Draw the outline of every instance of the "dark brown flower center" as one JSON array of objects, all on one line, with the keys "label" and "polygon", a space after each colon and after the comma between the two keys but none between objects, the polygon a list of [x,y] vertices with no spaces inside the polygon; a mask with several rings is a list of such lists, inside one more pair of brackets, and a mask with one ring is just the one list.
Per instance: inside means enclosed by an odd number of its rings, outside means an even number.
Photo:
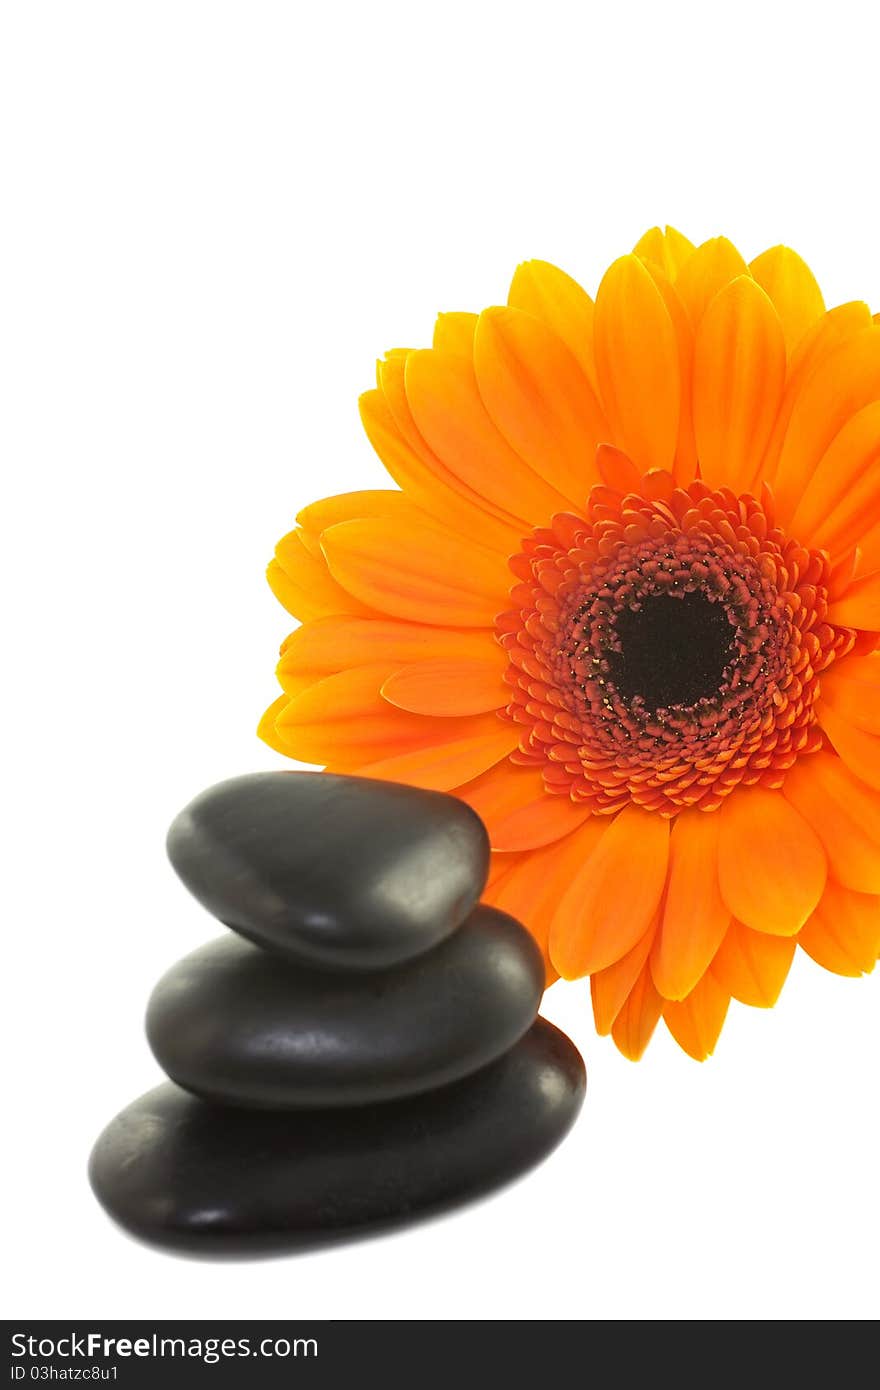
[{"label": "dark brown flower center", "polygon": [[607,652],[608,676],[621,696],[628,701],[638,698],[650,712],[676,707],[687,708],[718,695],[731,658],[735,632],[725,605],[697,589],[689,592],[646,596],[637,607],[628,607],[618,614],[614,623],[616,648]]},{"label": "dark brown flower center", "polygon": [[589,802],[595,813],[613,813],[629,802],[669,817],[692,805],[711,812],[740,784],[778,789],[795,760],[820,749],[823,736],[814,713],[819,673],[854,644],[855,634],[827,623],[828,558],[805,548],[774,525],[771,499],[711,490],[699,480],[677,489],[670,477],[651,475],[644,480],[649,495],[621,494],[601,485],[592,490],[584,518],[566,513],[532,534],[509,563],[518,581],[511,590],[512,608],[497,619],[498,636],[508,655],[511,698],[506,714],[523,731],[515,762],[540,766],[547,792]]}]

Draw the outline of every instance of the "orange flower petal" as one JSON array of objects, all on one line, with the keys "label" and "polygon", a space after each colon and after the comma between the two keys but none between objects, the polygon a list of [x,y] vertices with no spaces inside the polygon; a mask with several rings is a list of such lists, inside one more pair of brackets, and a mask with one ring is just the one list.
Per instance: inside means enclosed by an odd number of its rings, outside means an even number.
[{"label": "orange flower petal", "polygon": [[699,1062],[706,1060],[713,1052],[727,1015],[730,997],[711,974],[706,974],[687,998],[679,1002],[666,1002],[663,1007],[663,1018],[671,1034],[686,1053]]},{"label": "orange flower petal", "polygon": [[326,675],[326,672],[307,671],[295,672],[286,669],[280,661],[276,669],[276,674],[279,683],[287,699],[294,698]]},{"label": "orange flower petal", "polygon": [[768,1008],[776,1003],[790,968],[796,950],[797,938],[776,936],[754,931],[734,919],[711,965],[711,973],[728,994],[746,1005]]},{"label": "orange flower petal", "polygon": [[838,598],[843,597],[857,575],[859,563],[861,558],[861,547],[853,547],[831,560],[827,583],[827,592],[829,599],[833,601]]},{"label": "orange flower petal", "polygon": [[[406,363],[413,349],[388,351],[384,358],[378,361],[376,370],[377,382],[383,401],[390,413],[396,428],[409,447],[421,458],[440,471],[448,484],[473,500],[479,495],[474,493],[433,454],[417,427],[406,395],[405,380]],[[485,503],[485,509],[496,515],[496,509]]]},{"label": "orange flower petal", "polygon": [[385,780],[403,782],[426,789],[450,792],[507,757],[517,743],[517,733],[492,713],[459,720],[430,721],[434,729],[429,742],[414,748],[403,747],[376,761],[361,763],[356,770],[359,774]]},{"label": "orange flower petal", "polygon": [[[761,476],[771,483],[775,478],[781,452],[793,412],[807,383],[823,362],[844,342],[852,338],[870,326],[871,320],[867,305],[861,302],[851,302],[834,308],[821,317],[807,332],[795,350],[789,366],[786,386],[778,417],[762,465]],[[776,498],[776,511],[781,520],[788,521],[800,496],[799,491],[786,499],[785,511],[781,510]]]},{"label": "orange flower petal", "polygon": [[782,398],[786,365],[785,343],[779,319],[768,297],[749,276],[740,276],[722,289],[707,308],[697,331],[694,366],[693,406],[696,443],[702,477],[711,488],[730,487],[735,493],[749,490],[766,447]]},{"label": "orange flower petal", "polygon": [[[417,450],[403,437],[382,391],[375,390],[362,394],[359,404],[362,423],[369,440],[390,475],[412,501],[442,524],[457,532],[508,555],[517,549],[524,525],[500,518],[434,456],[412,426],[419,443]],[[402,369],[400,369],[402,395]]]},{"label": "orange flower petal", "polygon": [[800,945],[816,962],[834,973],[853,977],[872,972],[880,951],[880,897],[852,891],[831,880],[816,911],[806,924],[798,939]]},{"label": "orange flower petal", "polygon": [[880,328],[873,325],[836,345],[808,377],[793,407],[774,478],[774,491],[781,517],[789,517],[803,490],[805,480],[812,473],[838,433],[854,414],[880,398]]},{"label": "orange flower petal", "polygon": [[880,735],[880,651],[867,656],[849,656],[833,664],[821,677],[821,696],[824,704],[831,705],[838,714],[856,727],[870,733]]},{"label": "orange flower petal", "polygon": [[529,931],[542,953],[545,973],[545,988],[555,982],[559,977],[550,960],[546,944],[546,926],[547,912],[541,909],[547,895],[545,886],[547,874],[546,866],[534,864],[535,854],[498,857],[507,861],[507,869],[490,879],[480,901],[514,917]]},{"label": "orange flower petal", "polygon": [[828,611],[828,620],[836,624],[875,632],[880,630],[880,570],[855,580],[848,588],[842,597],[831,604]]},{"label": "orange flower petal", "polygon": [[857,779],[834,753],[824,750],[798,761],[786,776],[782,794],[812,826],[824,845],[830,870],[837,881],[857,891],[880,894],[880,796]]},{"label": "orange flower petal", "polygon": [[[379,692],[386,673],[385,665],[371,665],[346,670],[323,678],[286,703],[276,716],[275,729],[289,756],[311,763],[357,764],[383,757],[390,745],[397,746],[403,743],[423,743],[433,737],[438,727],[436,721],[399,711],[383,700]],[[471,721],[460,721],[469,727]]]},{"label": "orange flower petal", "polygon": [[851,978],[857,978],[872,971],[874,961],[864,967],[853,961],[850,953],[840,941],[833,925],[814,915],[806,925],[798,939],[803,950],[822,968],[838,975]]},{"label": "orange flower petal", "polygon": [[[573,979],[608,967],[628,952],[644,934],[658,907],[665,883],[669,849],[668,821],[629,805],[615,816],[577,872],[559,901],[550,936],[551,958],[562,976]],[[579,834],[593,828],[589,820]]]},{"label": "orange flower petal", "polygon": [[482,901],[489,901],[485,896],[485,891],[497,885],[515,865],[525,861],[531,856],[527,854],[507,855],[490,851],[487,880]]},{"label": "orange flower petal", "polygon": [[694,333],[689,316],[672,283],[658,267],[646,261],[647,267],[662,296],[675,332],[679,359],[680,401],[678,432],[675,459],[672,471],[676,482],[686,486],[696,476],[698,463],[693,418],[693,377]]},{"label": "orange flower petal", "polygon": [[470,358],[472,356],[474,335],[478,316],[472,313],[462,312],[449,312],[439,314],[436,319],[432,342],[436,349]]},{"label": "orange flower petal", "polygon": [[509,692],[502,676],[508,665],[504,652],[487,640],[485,655],[478,659],[437,658],[404,666],[393,673],[383,684],[381,692],[384,698],[401,709],[428,715],[449,716],[475,714],[500,708],[506,704]]},{"label": "orange flower petal", "polygon": [[295,529],[280,540],[275,549],[275,559],[270,562],[266,572],[268,582],[275,596],[291,615],[303,621],[335,613],[370,614],[370,608],[339,585],[332,577],[323,556],[315,557],[306,544],[302,533]]},{"label": "orange flower petal", "polygon": [[612,965],[590,976],[591,996],[596,1030],[601,1036],[611,1033],[613,1025],[642,973],[655,935],[657,924],[656,919],[644,935],[628,953]]},{"label": "orange flower petal", "polygon": [[261,718],[257,728],[257,734],[269,747],[285,756],[289,756],[288,750],[285,743],[276,730],[276,721],[289,702],[288,694],[281,694],[267,709]]},{"label": "orange flower petal", "polygon": [[643,261],[657,266],[673,284],[684,263],[695,250],[694,244],[686,237],[671,226],[666,226],[665,231],[659,227],[652,227],[642,236],[633,249],[633,253]]},{"label": "orange flower petal", "polygon": [[427,616],[439,624],[488,627],[503,607],[510,578],[504,559],[490,551],[426,524],[400,527],[384,517],[344,522],[322,533],[322,546],[332,576],[361,601],[398,618],[422,620]]},{"label": "orange flower petal", "polygon": [[580,860],[582,850],[577,833],[550,845],[522,854],[492,856],[508,864],[508,868],[500,873],[483,892],[482,900],[510,914],[526,926],[541,948],[549,982],[558,978],[558,973],[550,960],[548,942],[551,923],[560,894]]},{"label": "orange flower petal", "polygon": [[588,806],[576,805],[568,797],[548,794],[539,770],[519,767],[508,763],[493,769],[471,784],[457,788],[457,794],[471,806],[486,824],[493,849],[505,852],[515,852],[544,846],[561,839],[584,823],[591,814]]},{"label": "orange flower petal", "polygon": [[302,613],[321,611],[316,606],[315,601],[310,595],[295,586],[275,559],[269,562],[265,572],[268,584],[278,602],[294,617],[301,617]]},{"label": "orange flower petal", "polygon": [[612,1026],[612,1037],[619,1050],[628,1060],[637,1061],[641,1058],[655,1030],[663,1009],[663,1002],[653,983],[647,964],[642,970],[626,1001],[617,1015]]},{"label": "orange flower petal", "polygon": [[789,356],[825,311],[822,293],[810,269],[799,255],[788,247],[779,245],[769,249],[753,260],[749,267],[751,274],[773,303],[782,325]]},{"label": "orange flower petal", "polygon": [[288,754],[305,762],[328,764],[334,769],[446,791],[474,777],[507,755],[516,742],[516,733],[493,714],[439,720],[398,710],[382,698],[378,690],[386,675],[385,666],[364,666],[325,677],[288,702],[275,718],[275,731]]},{"label": "orange flower petal", "polygon": [[651,959],[651,971],[657,989],[665,999],[678,1000],[689,994],[709,966],[728,929],[731,913],[722,896],[719,884],[718,851],[720,815],[686,810],[676,817],[670,838],[668,879],[660,929],[655,941]]},{"label": "orange flower petal", "polygon": [[880,569],[880,519],[876,524],[864,532],[860,539],[858,549],[856,553],[856,575],[860,577],[874,573]]},{"label": "orange flower petal", "polygon": [[310,556],[320,562],[324,560],[323,553],[321,549],[319,536],[304,527],[297,527],[297,538]]},{"label": "orange flower petal", "polygon": [[835,973],[855,976],[871,973],[880,951],[880,897],[842,887],[831,878],[822,899],[797,941],[819,965]]},{"label": "orange flower petal", "polygon": [[570,502],[532,469],[508,444],[491,419],[479,393],[472,364],[460,356],[429,350],[411,353],[405,361],[405,384],[407,401],[419,431],[442,462],[474,492],[528,522],[529,528],[548,522],[555,513],[569,509]]},{"label": "orange flower petal", "polygon": [[529,805],[513,809],[505,819],[497,821],[492,834],[493,845],[500,850],[510,852],[551,844],[566,836],[590,818],[589,808],[572,802],[568,797],[545,794]]},{"label": "orange flower petal", "polygon": [[531,260],[520,265],[514,275],[508,296],[508,305],[540,320],[562,340],[576,359],[594,391],[597,395],[593,346],[594,303],[590,297],[575,280],[552,264],[539,260]]},{"label": "orange flower petal", "polygon": [[880,401],[871,404],[853,415],[834,438],[809,479],[798,502],[791,523],[791,532],[815,548],[824,548],[836,556],[859,541],[865,529],[866,519],[880,515],[880,471],[877,467],[880,456]]},{"label": "orange flower petal", "polygon": [[[403,352],[392,352],[377,364],[377,380],[384,403],[398,432],[423,466],[426,480],[434,484],[441,481],[446,488],[476,509],[480,516],[490,515],[502,526],[514,528],[517,538],[521,537],[523,519],[516,516],[512,505],[498,505],[467,485],[466,481],[439,459],[418,429],[406,392],[406,367],[412,352],[408,350]],[[419,498],[411,494],[416,502],[421,505]]]},{"label": "orange flower petal", "polygon": [[332,615],[305,623],[286,639],[276,673],[282,686],[305,677],[316,679],[353,666],[385,663],[388,676],[405,663],[434,659],[461,660],[479,660],[496,649],[493,636],[487,630],[438,627],[392,619],[378,614],[371,617]]},{"label": "orange flower petal", "polygon": [[638,258],[631,254],[616,261],[604,276],[597,295],[595,317],[595,346],[597,373],[603,401],[613,435],[612,442],[624,449],[640,469],[670,468],[675,457],[680,405],[679,349],[675,331],[662,296],[649,272]]},{"label": "orange flower petal", "polygon": [[752,929],[786,937],[797,932],[815,908],[825,886],[827,866],[822,843],[807,821],[781,793],[754,787],[738,790],[727,798],[718,812],[720,823],[718,850],[719,877],[722,895],[732,915]]},{"label": "orange flower petal", "polygon": [[456,789],[456,794],[476,811],[490,832],[490,842],[493,829],[508,818],[511,812],[538,802],[546,793],[540,769],[507,762],[491,769],[476,779]]},{"label": "orange flower petal", "polygon": [[312,503],[301,510],[296,517],[298,525],[317,537],[330,526],[349,520],[376,517],[394,518],[402,525],[428,521],[427,515],[400,491],[389,489],[378,489],[350,492],[325,498]]},{"label": "orange flower petal", "polygon": [[582,505],[592,485],[598,480],[594,460],[596,444],[608,434],[608,427],[586,375],[563,341],[544,323],[525,312],[510,307],[486,309],[480,316],[474,342],[474,365],[480,394],[494,423],[520,457],[570,500]]},{"label": "orange flower petal", "polygon": [[600,444],[596,452],[596,465],[601,479],[608,487],[623,494],[637,491],[641,481],[641,475],[632,460],[621,450],[612,445]]},{"label": "orange flower petal", "polygon": [[853,725],[831,705],[821,700],[816,707],[816,715],[821,726],[837,753],[850,770],[862,781],[876,790],[880,790],[880,738]]},{"label": "orange flower petal", "polygon": [[741,254],[727,238],[717,237],[702,243],[682,262],[675,280],[675,288],[689,315],[692,324],[696,328],[708,306],[718,292],[737,277],[748,273],[748,268]]}]

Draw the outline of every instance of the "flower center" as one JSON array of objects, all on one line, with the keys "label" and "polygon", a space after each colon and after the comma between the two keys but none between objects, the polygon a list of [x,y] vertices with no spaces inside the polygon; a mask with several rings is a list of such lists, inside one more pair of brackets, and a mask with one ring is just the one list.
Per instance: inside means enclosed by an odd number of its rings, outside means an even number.
[{"label": "flower center", "polygon": [[654,712],[671,707],[691,707],[718,694],[731,658],[734,631],[726,607],[699,589],[679,594],[648,595],[636,606],[625,608],[617,615],[614,625],[616,644],[607,655],[608,674],[616,690],[627,701],[641,700],[648,711]]},{"label": "flower center", "polygon": [[855,633],[826,623],[828,561],[823,553],[805,549],[774,526],[770,500],[712,491],[700,480],[678,489],[667,474],[646,477],[649,495],[622,495],[602,486],[592,490],[585,518],[563,514],[527,539],[510,566],[520,581],[510,592],[515,607],[498,619],[498,636],[508,655],[512,697],[506,713],[523,731],[514,761],[540,766],[547,791],[589,801],[595,813],[613,813],[629,802],[670,817],[688,806],[713,811],[738,784],[778,788],[795,760],[823,746],[813,707],[819,694],[819,673],[853,646]]}]

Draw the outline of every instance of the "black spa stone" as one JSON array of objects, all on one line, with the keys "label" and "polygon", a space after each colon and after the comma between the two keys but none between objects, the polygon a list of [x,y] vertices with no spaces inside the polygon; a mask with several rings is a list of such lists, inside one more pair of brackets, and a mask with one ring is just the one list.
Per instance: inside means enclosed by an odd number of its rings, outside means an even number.
[{"label": "black spa stone", "polygon": [[458,798],[369,779],[305,772],[265,772],[229,779],[201,793],[174,819],[166,846],[173,866],[190,891],[219,920],[262,945],[316,966],[354,970],[382,968],[419,955],[447,937],[465,918],[480,896],[488,869],[488,838],[479,817]]},{"label": "black spa stone", "polygon": [[449,939],[414,961],[368,974],[321,972],[276,957],[229,933],[180,960],[157,984],[147,1010],[147,1036],[159,1064],[174,1081],[205,1098],[228,1104],[266,1108],[344,1106],[396,1099],[455,1081],[492,1061],[524,1035],[537,1014],[544,986],[544,968],[539,950],[525,929],[505,914],[481,905]]},{"label": "black spa stone", "polygon": [[399,1224],[452,1205],[511,1179],[545,1156],[566,1134],[582,1105],[586,1081],[582,1059],[572,1043],[551,1025],[540,1019],[506,1055],[470,1077],[435,1092],[381,1106],[331,1111],[253,1112],[215,1107],[166,1082],[139,1099],[114,1119],[97,1141],[88,1168],[94,1192],[110,1215],[136,1235],[159,1244],[210,1254],[304,1248],[349,1235]]}]

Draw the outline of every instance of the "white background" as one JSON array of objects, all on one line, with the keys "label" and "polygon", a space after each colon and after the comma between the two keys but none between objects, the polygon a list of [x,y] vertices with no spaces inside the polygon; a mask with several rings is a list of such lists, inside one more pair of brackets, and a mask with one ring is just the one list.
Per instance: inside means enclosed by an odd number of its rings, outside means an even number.
[{"label": "white background", "polygon": [[163,1255],[131,1242],[107,1221],[86,1187],[90,1143],[115,1112],[159,1078],[141,1032],[145,997],[163,969],[213,932],[163,860],[166,822],[201,787],[231,774],[283,764],[254,737],[256,718],[275,693],[273,662],[289,624],[262,580],[271,545],[314,496],[385,482],[360,428],[355,404],[384,348],[429,343],[434,312],[502,302],[516,262],[534,255],[559,262],[593,291],[605,266],[654,222],[671,221],[696,240],[725,231],[748,256],[785,239],[810,261],[831,303],[862,297],[879,309],[876,49],[868,5],[665,5],[336,3],[6,2],[0,35],[4,580],[4,960],[6,1049],[3,1248],[12,1277],[7,1317],[396,1317],[536,1319],[871,1318],[878,1314],[877,1098],[880,980],[842,981],[800,958],[775,1012],[733,1008],[715,1060],[697,1066],[661,1031],[638,1067],[594,1035],[584,985],[557,985],[544,1006],[584,1050],[591,1079],[577,1130],[540,1170],[490,1200],[397,1236],[279,1262],[209,1265]]}]

